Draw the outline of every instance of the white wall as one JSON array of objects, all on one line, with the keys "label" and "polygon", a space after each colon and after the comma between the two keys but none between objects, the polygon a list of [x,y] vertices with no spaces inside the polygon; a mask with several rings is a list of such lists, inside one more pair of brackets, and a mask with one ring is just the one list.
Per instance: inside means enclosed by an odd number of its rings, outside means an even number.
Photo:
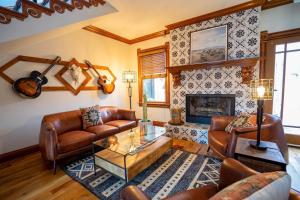
[{"label": "white wall", "polygon": [[299,28],[300,26],[300,3],[296,3],[292,4],[289,4],[271,9],[266,10],[262,11],[261,16],[261,23],[260,30],[263,31],[267,30],[269,33],[282,31],[292,29]]},{"label": "white wall", "polygon": [[[117,78],[115,91],[110,95],[105,95],[101,92],[97,91],[82,91],[76,97],[70,91],[43,92],[40,97],[33,99],[22,99],[13,92],[9,83],[0,77],[0,109],[1,113],[0,118],[0,154],[32,145],[37,144],[41,120],[43,116],[47,114],[77,109],[80,107],[89,106],[96,104],[105,105],[113,105],[125,108],[129,105],[127,96],[126,85],[122,83],[121,77],[122,71],[128,68],[129,64],[128,54],[129,45],[94,34],[84,30],[79,30],[72,32],[54,31],[20,40],[6,43],[0,45],[0,66],[1,66],[18,55],[23,55],[50,58],[54,58],[56,55],[60,55],[64,61],[75,57],[79,62],[88,59],[93,63],[105,66],[109,66]],[[21,77],[32,70],[41,68],[37,63],[27,63],[23,62],[16,67],[8,70],[7,73],[12,76],[17,73]],[[58,66],[53,69],[58,69]],[[15,79],[19,77],[12,77]]]},{"label": "white wall", "polygon": [[[157,38],[156,38],[142,42],[135,44],[131,45],[130,48],[130,69],[134,70],[138,73],[138,64],[137,53],[137,49],[145,49],[149,48],[163,45],[167,42],[169,41],[169,35],[166,36]],[[165,122],[169,121],[170,117],[169,109],[163,108],[157,108],[149,107],[148,110],[148,115],[149,119],[157,121],[161,121]],[[138,83],[134,83],[136,84],[133,84],[133,104],[133,109],[136,110],[137,115],[140,119],[142,116],[142,107],[139,106],[138,101],[139,103]],[[171,85],[172,84],[172,80],[170,80]]]}]

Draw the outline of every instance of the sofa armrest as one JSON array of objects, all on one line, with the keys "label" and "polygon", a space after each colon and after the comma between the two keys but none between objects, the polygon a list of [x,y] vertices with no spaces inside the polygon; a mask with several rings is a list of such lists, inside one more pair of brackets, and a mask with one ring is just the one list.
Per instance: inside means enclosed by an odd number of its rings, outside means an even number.
[{"label": "sofa armrest", "polygon": [[52,161],[55,160],[56,148],[56,146],[58,142],[56,129],[55,129],[53,124],[51,122],[47,122],[43,120],[41,126],[39,138],[39,145],[41,153],[43,158],[48,161]]},{"label": "sofa armrest", "polygon": [[118,109],[118,118],[121,119],[133,121],[136,121],[135,111],[122,109]]},{"label": "sofa armrest", "polygon": [[136,186],[130,185],[132,186],[128,186],[122,190],[121,195],[121,199],[124,200],[150,200],[150,198],[141,190]]},{"label": "sofa armrest", "polygon": [[290,190],[292,191],[290,191],[289,200],[300,200],[300,194],[295,191]]},{"label": "sofa armrest", "polygon": [[226,187],[240,180],[250,176],[259,173],[236,160],[231,158],[228,158],[224,160],[221,166],[220,176],[219,185],[219,190],[221,190]]},{"label": "sofa armrest", "polygon": [[211,120],[211,124],[209,130],[214,131],[224,131],[227,125],[233,120],[234,116],[213,116]]}]

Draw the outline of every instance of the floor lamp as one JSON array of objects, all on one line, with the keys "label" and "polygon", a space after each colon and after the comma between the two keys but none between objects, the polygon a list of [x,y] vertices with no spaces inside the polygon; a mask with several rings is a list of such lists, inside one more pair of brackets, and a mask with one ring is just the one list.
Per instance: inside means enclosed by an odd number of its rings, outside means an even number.
[{"label": "floor lamp", "polygon": [[261,127],[263,120],[263,109],[264,101],[267,100],[272,100],[273,96],[273,80],[271,79],[260,79],[258,80],[252,80],[250,83],[251,95],[252,99],[257,100],[257,140],[255,141],[250,141],[250,146],[253,148],[260,150],[265,150],[268,148],[267,147],[266,143],[262,142],[261,141]]},{"label": "floor lamp", "polygon": [[122,76],[123,81],[124,83],[128,83],[128,93],[130,104],[130,111],[132,108],[132,88],[131,83],[135,83],[136,81],[136,72],[134,71],[127,70],[129,71],[123,71]]}]

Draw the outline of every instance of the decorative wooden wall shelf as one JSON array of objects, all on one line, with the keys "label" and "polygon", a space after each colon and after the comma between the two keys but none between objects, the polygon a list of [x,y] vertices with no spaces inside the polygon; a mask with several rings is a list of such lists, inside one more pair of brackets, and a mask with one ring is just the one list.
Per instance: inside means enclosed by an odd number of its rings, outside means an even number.
[{"label": "decorative wooden wall shelf", "polygon": [[246,84],[250,82],[251,79],[252,81],[254,71],[254,67],[259,59],[260,58],[245,58],[247,59],[232,60],[210,63],[198,64],[188,65],[176,66],[172,66],[168,67],[169,71],[172,75],[173,79],[173,86],[177,86],[181,85],[181,75],[180,75],[182,71],[190,71],[199,69],[218,68],[223,67],[238,66],[242,66],[242,83]]},{"label": "decorative wooden wall shelf", "polygon": [[[15,65],[16,63],[21,62],[29,62],[45,64],[52,64],[53,60],[51,59],[42,58],[26,56],[19,55],[2,66],[0,68],[0,77],[1,77],[9,83],[13,85],[14,81],[12,78],[5,74],[5,70]],[[48,86],[46,85],[42,87],[42,91],[70,91],[74,93],[74,94],[78,94],[78,91],[74,92],[63,83],[65,85],[63,86]],[[97,70],[106,71],[109,73],[112,78],[111,82],[115,84],[116,78],[116,77],[108,67],[104,66],[102,66],[94,65],[94,66]],[[76,61],[81,68],[85,70],[82,70],[83,72],[86,76],[88,80],[87,82],[91,81],[91,77],[87,72],[88,65],[87,67],[87,65],[83,63],[79,63]],[[95,85],[89,86],[85,85],[88,83],[86,83],[79,89],[82,90],[101,90],[100,86]],[[64,67],[59,71],[63,74],[64,69],[68,69],[68,67],[72,61],[73,60],[69,61],[61,61],[56,65],[61,65]],[[59,78],[57,79],[61,82],[62,82]],[[30,74],[24,75],[25,77]],[[56,77],[57,78],[58,74]]]},{"label": "decorative wooden wall shelf", "polygon": [[53,14],[55,12],[62,14],[66,9],[70,11],[74,10],[75,8],[79,9],[83,9],[85,7],[90,8],[88,7],[93,6],[97,7],[99,5],[104,5],[106,1],[102,0],[72,0],[70,4],[65,2],[61,0],[49,0],[49,4],[48,4],[50,8],[41,5],[28,0],[21,0],[21,4],[20,6],[21,12],[16,11],[3,7],[0,6],[0,23],[7,24],[11,22],[11,18],[15,18],[22,21],[30,15],[31,16],[36,18],[40,18],[43,13],[49,15]]},{"label": "decorative wooden wall shelf", "polygon": [[[61,69],[55,76],[65,87],[75,95],[77,95],[86,85],[91,79],[91,77],[86,71],[82,65],[75,59],[73,58],[69,63],[69,64]],[[74,85],[64,77],[65,73],[69,73],[68,72],[69,69],[72,65],[74,65],[81,68],[82,69],[81,72],[83,77],[84,75],[84,79],[82,80],[81,81],[77,87],[76,88],[76,84]],[[70,81],[74,82],[73,80]]]}]

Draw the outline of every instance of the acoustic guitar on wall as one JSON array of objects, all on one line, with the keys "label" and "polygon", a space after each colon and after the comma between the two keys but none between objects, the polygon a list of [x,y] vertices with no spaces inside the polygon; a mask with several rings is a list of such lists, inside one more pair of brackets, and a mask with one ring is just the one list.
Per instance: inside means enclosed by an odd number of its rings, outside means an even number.
[{"label": "acoustic guitar on wall", "polygon": [[97,84],[101,87],[102,91],[106,94],[110,94],[114,91],[115,87],[114,83],[109,83],[109,81],[105,75],[101,76],[99,73],[91,63],[87,60],[85,62],[89,68],[89,69],[93,69],[93,70],[98,76]]},{"label": "acoustic guitar on wall", "polygon": [[45,70],[41,73],[37,71],[33,71],[31,72],[29,77],[21,78],[15,81],[12,86],[13,86],[14,91],[15,91],[22,96],[25,96],[31,98],[36,98],[41,94],[42,86],[43,85],[45,85],[48,81],[48,80],[45,76],[51,69],[53,67],[58,63],[59,63],[61,59],[59,56],[55,58],[50,66]]}]

